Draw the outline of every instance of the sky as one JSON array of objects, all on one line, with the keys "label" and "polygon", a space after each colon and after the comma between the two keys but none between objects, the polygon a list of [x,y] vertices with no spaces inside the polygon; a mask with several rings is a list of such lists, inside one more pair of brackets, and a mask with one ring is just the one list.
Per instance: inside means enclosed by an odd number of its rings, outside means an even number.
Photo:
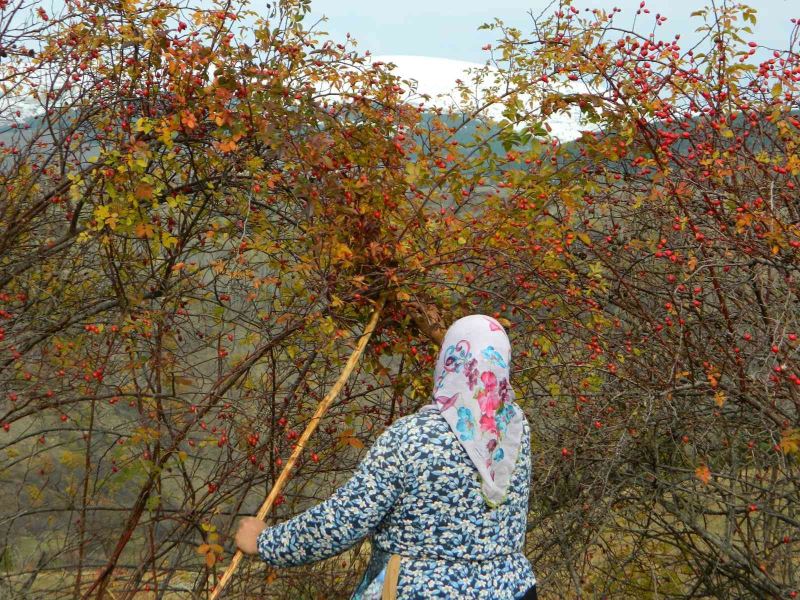
[{"label": "sky", "polygon": [[[483,64],[489,56],[482,46],[495,42],[499,35],[497,31],[477,31],[480,25],[498,18],[526,33],[530,32],[531,14],[552,13],[557,2],[552,0],[311,0],[311,13],[305,22],[306,28],[324,16],[329,19],[316,25],[318,30],[327,31],[336,42],[343,40],[348,32],[357,40],[359,51],[369,50],[374,55],[411,55],[447,58]],[[753,39],[766,47],[786,49],[792,28],[791,18],[800,19],[800,0],[742,0],[748,5],[756,9],[758,21],[754,28]],[[693,31],[701,24],[701,19],[688,16],[694,11],[707,5],[737,4],[736,0],[648,0],[646,6],[652,14],[642,16],[636,31],[649,32],[656,12],[666,16],[668,20],[661,27],[664,37],[671,37],[678,32],[687,43],[698,35]],[[614,20],[621,26],[631,26],[641,0],[573,0],[575,8],[621,8],[624,12]],[[42,0],[33,4],[42,6],[52,13],[63,7],[63,0]],[[211,6],[211,0],[184,0],[187,6]],[[251,10],[255,10],[272,0],[249,0]]]},{"label": "sky", "polygon": [[[477,31],[480,25],[497,17],[527,33],[530,29],[530,11],[537,15],[551,5],[549,0],[311,0],[311,14],[306,21],[306,28],[324,15],[329,21],[318,24],[317,29],[329,32],[334,39],[342,40],[348,32],[357,40],[359,51],[369,50],[376,55],[422,55],[483,63],[489,56],[481,47],[496,40],[499,36],[497,31]],[[746,4],[756,9],[758,21],[753,33],[753,40],[772,48],[787,48],[792,26],[790,18],[800,18],[800,2],[796,0],[748,0]],[[654,14],[659,13],[668,18],[662,28],[664,37],[680,33],[683,40],[690,41],[702,20],[688,17],[691,13],[706,4],[710,5],[713,0],[650,0],[646,6],[651,12],[642,23],[652,24]],[[620,25],[630,26],[641,0],[574,0],[575,8],[621,8],[624,12],[616,17]],[[650,30],[636,26],[638,31],[646,33]],[[726,0],[714,0],[718,5]]]}]

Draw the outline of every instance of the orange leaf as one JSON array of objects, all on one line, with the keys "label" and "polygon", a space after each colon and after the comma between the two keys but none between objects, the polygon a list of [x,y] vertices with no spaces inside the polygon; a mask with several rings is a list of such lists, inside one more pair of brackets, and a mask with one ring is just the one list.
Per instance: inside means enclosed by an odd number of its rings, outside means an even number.
[{"label": "orange leaf", "polygon": [[205,556],[205,562],[207,567],[210,568],[215,564],[216,560],[216,555],[212,552],[208,552]]},{"label": "orange leaf", "polygon": [[139,200],[146,200],[152,198],[153,194],[153,188],[150,184],[144,183],[139,183],[136,187],[134,194],[135,198]]},{"label": "orange leaf", "polygon": [[218,145],[219,150],[223,152],[230,152],[236,149],[237,145],[235,141],[231,139],[221,141]]},{"label": "orange leaf", "polygon": [[695,473],[696,477],[704,484],[708,484],[710,480],[711,474],[710,469],[705,465],[701,465],[696,468]]},{"label": "orange leaf", "polygon": [[144,238],[149,238],[153,237],[154,233],[154,229],[152,225],[148,223],[139,223],[136,227],[136,233],[137,237]]},{"label": "orange leaf", "polygon": [[197,126],[197,122],[195,117],[192,113],[186,112],[181,116],[181,123],[188,128],[191,129],[195,128]]},{"label": "orange leaf", "polygon": [[707,378],[709,382],[709,384],[712,388],[716,388],[718,384],[718,380],[716,376],[711,373],[707,373]]},{"label": "orange leaf", "polygon": [[360,440],[358,438],[352,437],[348,437],[343,439],[344,443],[345,443],[359,449],[364,448],[364,443]]},{"label": "orange leaf", "polygon": [[210,548],[211,547],[207,544],[201,544],[201,545],[197,547],[196,551],[200,554],[205,554],[209,552]]},{"label": "orange leaf", "polygon": [[725,394],[722,390],[718,390],[715,394],[714,399],[717,406],[721,408],[725,403],[726,399],[726,395]]}]

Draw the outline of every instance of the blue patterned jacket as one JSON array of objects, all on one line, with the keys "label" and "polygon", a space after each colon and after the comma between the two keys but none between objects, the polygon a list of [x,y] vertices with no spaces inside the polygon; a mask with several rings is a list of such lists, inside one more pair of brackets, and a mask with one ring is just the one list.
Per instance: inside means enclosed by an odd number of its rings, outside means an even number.
[{"label": "blue patterned jacket", "polygon": [[530,430],[526,421],[519,456],[506,502],[491,510],[483,500],[478,473],[443,417],[435,410],[427,410],[399,419],[381,434],[358,467],[353,477],[327,500],[277,526],[266,528],[258,537],[257,545],[260,558],[276,567],[303,565],[336,555],[367,536],[372,534],[372,555],[367,569],[352,598],[356,600],[379,598],[386,564],[390,554],[402,555],[398,585],[398,599],[513,599],[521,597],[536,582],[531,566],[523,553],[530,482]]}]

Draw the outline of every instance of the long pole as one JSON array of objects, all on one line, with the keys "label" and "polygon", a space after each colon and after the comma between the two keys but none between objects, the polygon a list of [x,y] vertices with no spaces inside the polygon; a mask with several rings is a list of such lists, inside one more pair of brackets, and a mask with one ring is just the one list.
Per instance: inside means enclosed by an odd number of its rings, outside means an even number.
[{"label": "long pole", "polygon": [[[308,425],[298,441],[296,446],[266,499],[257,513],[257,518],[264,520],[271,509],[275,500],[288,480],[292,468],[302,452],[308,440],[316,429],[320,420],[343,387],[360,358],[374,330],[386,299],[385,296],[381,296],[374,307],[370,320],[338,379],[328,393],[320,402]],[[210,596],[210,600],[216,600],[236,570],[243,556],[242,551],[237,549],[229,565]]]}]

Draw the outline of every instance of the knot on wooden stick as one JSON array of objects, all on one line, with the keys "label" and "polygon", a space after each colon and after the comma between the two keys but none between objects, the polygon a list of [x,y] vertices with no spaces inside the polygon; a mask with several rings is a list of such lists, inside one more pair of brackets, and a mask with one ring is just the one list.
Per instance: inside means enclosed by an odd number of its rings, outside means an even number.
[{"label": "knot on wooden stick", "polygon": [[393,303],[402,306],[402,310],[408,314],[421,333],[438,345],[442,343],[446,329],[444,325],[444,320],[437,306],[431,303],[424,303],[412,298],[406,293],[393,290],[389,295],[388,299]]}]

